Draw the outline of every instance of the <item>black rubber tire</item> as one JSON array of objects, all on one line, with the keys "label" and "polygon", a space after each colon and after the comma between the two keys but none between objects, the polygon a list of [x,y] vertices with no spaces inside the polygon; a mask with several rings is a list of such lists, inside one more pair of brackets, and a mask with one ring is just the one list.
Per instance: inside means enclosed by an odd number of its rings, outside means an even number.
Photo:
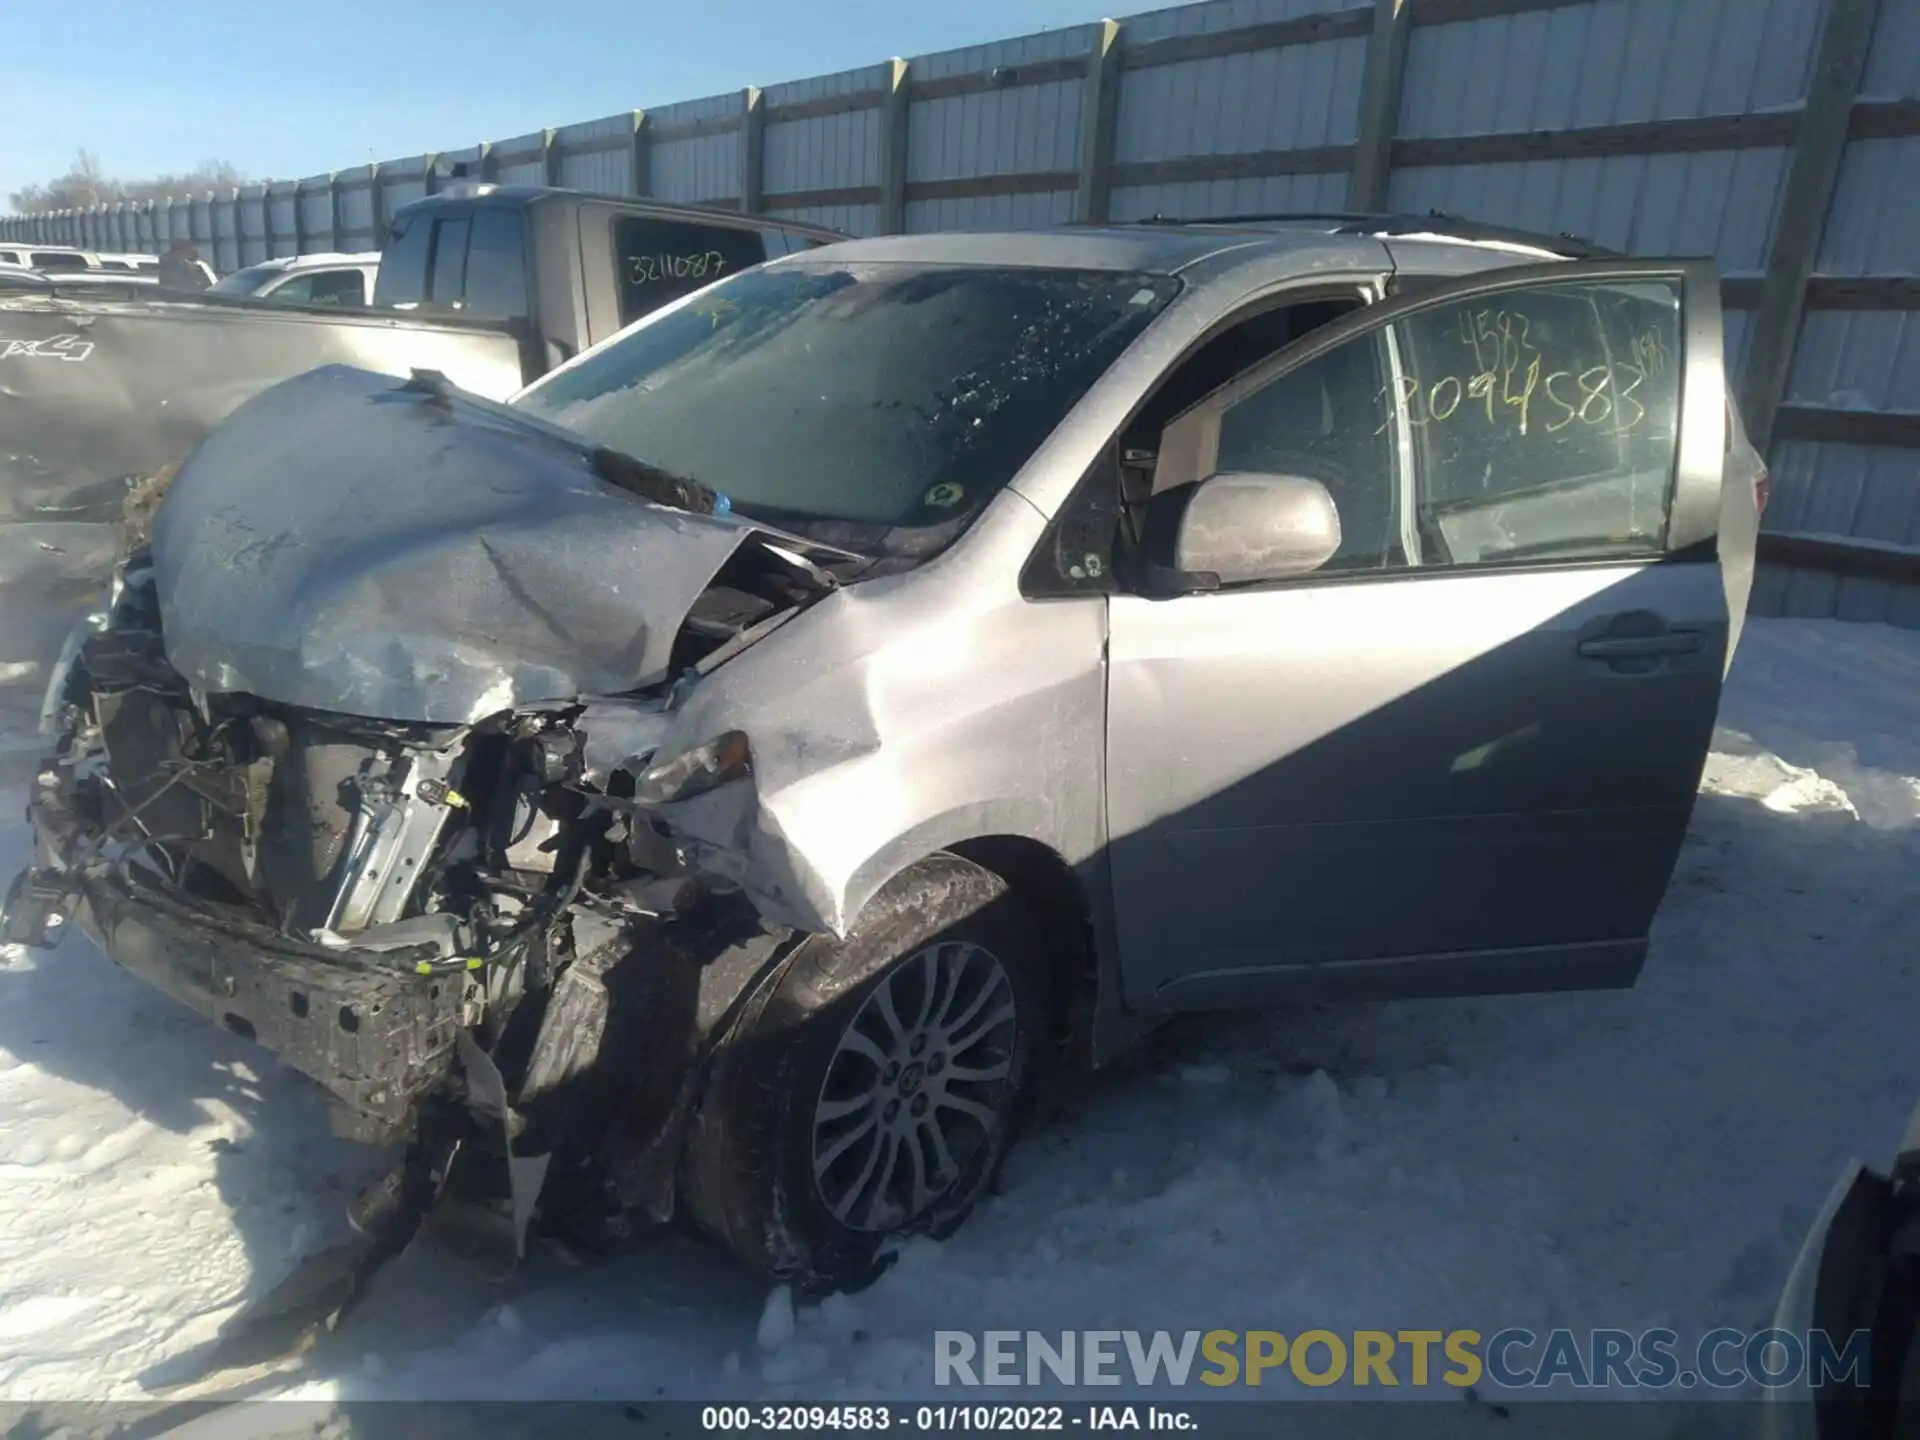
[{"label": "black rubber tire", "polygon": [[1011,982],[1016,1014],[1010,1073],[991,1130],[935,1204],[900,1233],[951,1235],[993,1183],[1029,1098],[1036,1052],[1048,1030],[1047,964],[1039,926],[999,876],[957,856],[941,852],[911,867],[878,891],[844,942],[825,935],[809,938],[743,1011],[713,1059],[698,1112],[690,1125],[682,1177],[682,1195],[696,1223],[757,1269],[810,1290],[859,1288],[880,1273],[879,1255],[890,1235],[848,1227],[836,1218],[818,1192],[812,1168],[814,1106],[842,1032],[883,977],[932,939],[969,941],[993,953]]}]

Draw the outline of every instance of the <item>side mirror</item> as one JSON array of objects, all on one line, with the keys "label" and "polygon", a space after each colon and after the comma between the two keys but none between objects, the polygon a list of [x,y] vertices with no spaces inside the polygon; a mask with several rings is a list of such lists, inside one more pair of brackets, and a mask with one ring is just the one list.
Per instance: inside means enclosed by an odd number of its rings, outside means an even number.
[{"label": "side mirror", "polygon": [[1198,483],[1182,514],[1175,542],[1175,569],[1192,578],[1213,577],[1217,584],[1283,579],[1316,571],[1338,552],[1343,537],[1334,498],[1321,482],[1296,476],[1247,472],[1228,472],[1214,475]]}]

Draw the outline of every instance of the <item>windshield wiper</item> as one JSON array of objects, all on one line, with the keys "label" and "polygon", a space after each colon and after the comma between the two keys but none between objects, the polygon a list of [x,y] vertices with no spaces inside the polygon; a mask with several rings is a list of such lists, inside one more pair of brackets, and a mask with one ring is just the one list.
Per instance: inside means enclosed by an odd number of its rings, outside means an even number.
[{"label": "windshield wiper", "polygon": [[[684,512],[708,515],[729,513],[731,508],[724,496],[699,482],[681,477],[618,450],[596,445],[587,448],[588,464],[600,478],[647,501]],[[579,446],[582,436],[503,403],[463,390],[437,369],[414,368],[398,391],[428,396],[439,408],[451,412],[457,401],[524,430],[542,431]]]},{"label": "windshield wiper", "polygon": [[697,481],[678,476],[626,453],[603,446],[595,446],[589,453],[589,464],[602,479],[649,502],[691,513],[709,515],[730,513],[731,506],[722,495]]}]

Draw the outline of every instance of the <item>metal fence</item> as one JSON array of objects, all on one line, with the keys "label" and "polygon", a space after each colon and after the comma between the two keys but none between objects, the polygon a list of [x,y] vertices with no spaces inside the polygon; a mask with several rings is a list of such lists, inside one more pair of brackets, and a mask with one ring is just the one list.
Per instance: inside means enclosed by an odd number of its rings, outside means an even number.
[{"label": "metal fence", "polygon": [[1725,277],[1729,360],[1742,379],[1748,424],[1771,450],[1775,475],[1757,610],[1920,624],[1920,175],[1920,0],[1347,0],[1216,0],[587,121],[514,138],[230,192],[0,220],[0,237],[154,252],[186,236],[222,269],[313,250],[374,248],[392,210],[440,185],[458,161],[483,178],[640,194],[805,219],[863,234],[1288,210],[1435,210],[1539,230],[1573,232],[1630,253],[1714,255]]}]

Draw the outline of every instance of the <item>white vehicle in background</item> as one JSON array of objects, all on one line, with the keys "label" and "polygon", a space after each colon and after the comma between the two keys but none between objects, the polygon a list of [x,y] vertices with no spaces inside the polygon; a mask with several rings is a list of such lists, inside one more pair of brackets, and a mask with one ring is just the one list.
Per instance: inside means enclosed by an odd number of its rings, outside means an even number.
[{"label": "white vehicle in background", "polygon": [[[129,271],[141,275],[157,276],[160,261],[157,256],[141,253],[110,253],[102,252],[98,257],[102,269],[112,272]],[[209,267],[210,282],[213,277]]]},{"label": "white vehicle in background", "polygon": [[50,274],[97,270],[102,268],[100,255],[74,247],[54,245],[0,245],[0,261]]},{"label": "white vehicle in background", "polygon": [[123,269],[56,270],[50,273],[6,260],[0,260],[0,293],[27,290],[62,290],[68,293],[81,289],[140,290],[158,285],[156,277]]},{"label": "white vehicle in background", "polygon": [[[157,283],[160,262],[157,256],[133,253],[101,253],[65,245],[0,245],[0,266],[11,272],[22,270],[32,271],[63,283],[77,280],[125,283]],[[204,261],[193,261],[204,274],[210,287],[217,279],[217,273]]]},{"label": "white vehicle in background", "polygon": [[319,253],[270,260],[235,271],[212,285],[213,293],[290,303],[365,308],[371,303],[381,255],[376,251],[360,253]]}]

